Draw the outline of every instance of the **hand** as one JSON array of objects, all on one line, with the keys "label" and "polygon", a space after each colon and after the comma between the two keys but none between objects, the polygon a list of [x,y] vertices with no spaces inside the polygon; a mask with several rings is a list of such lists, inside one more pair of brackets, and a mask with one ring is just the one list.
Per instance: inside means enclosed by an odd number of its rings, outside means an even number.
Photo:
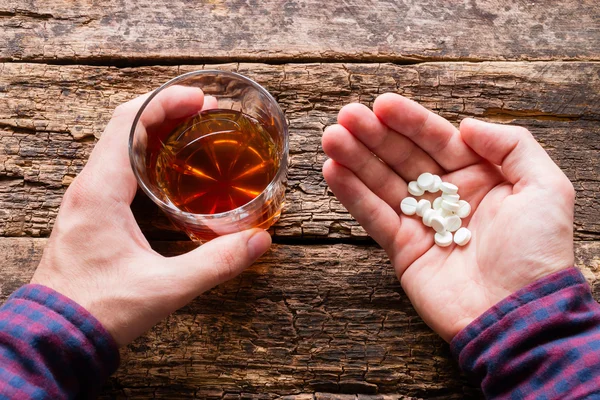
[{"label": "hand", "polygon": [[[269,248],[271,241],[269,234],[262,230],[255,229],[218,238],[186,254],[170,258],[163,257],[153,251],[137,225],[130,207],[138,187],[128,158],[128,134],[136,113],[148,95],[144,95],[118,107],[91,155],[88,163],[66,192],[52,233],[32,282],[47,286],[67,296],[85,308],[100,321],[120,346],[126,345],[162,319],[208,289],[239,274]],[[145,126],[161,123],[169,124],[175,120],[195,114],[204,104],[213,109],[216,99],[204,96],[201,89],[175,86],[160,93],[150,105],[156,107],[145,113],[153,121],[142,121]]]},{"label": "hand", "polygon": [[[492,306],[515,291],[542,277],[574,265],[572,239],[574,192],[572,184],[526,129],[514,126],[490,124],[472,119],[463,119],[459,130],[446,120],[410,100],[396,94],[385,94],[377,98],[372,111],[361,104],[348,104],[338,114],[338,124],[327,128],[322,138],[324,151],[331,158],[323,166],[324,176],[334,194],[371,236],[386,250],[404,290],[425,322],[447,341]],[[399,203],[407,195],[407,182],[414,180],[423,172],[431,172],[458,186],[460,196],[472,205],[472,214],[462,222],[473,234],[468,246],[441,248],[434,244],[434,231],[424,226],[420,218],[400,215]]]}]

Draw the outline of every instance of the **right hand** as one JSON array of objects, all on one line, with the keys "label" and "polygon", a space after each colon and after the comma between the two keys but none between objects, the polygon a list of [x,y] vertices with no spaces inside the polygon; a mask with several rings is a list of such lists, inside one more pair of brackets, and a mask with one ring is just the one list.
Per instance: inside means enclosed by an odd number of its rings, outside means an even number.
[{"label": "right hand", "polygon": [[[447,341],[492,306],[512,293],[543,277],[574,265],[573,230],[574,189],[568,179],[526,129],[514,126],[490,124],[472,119],[463,120],[458,131],[451,123],[414,102],[396,94],[383,94],[374,102],[374,112],[360,104],[348,104],[338,114],[338,124],[327,128],[323,137],[323,149],[330,158],[323,166],[324,176],[334,194],[364,228],[387,252],[406,293],[424,321]],[[472,213],[462,224],[472,231],[472,241],[465,247],[451,246],[443,249],[434,244],[434,231],[424,226],[419,218],[400,215],[399,204],[408,195],[407,184],[423,172],[431,172],[458,186],[460,196],[472,205]]]},{"label": "right hand", "polygon": [[[100,321],[120,346],[126,345],[155,324],[205,291],[239,274],[269,248],[271,241],[269,234],[262,229],[254,229],[217,238],[188,253],[176,257],[166,258],[154,252],[137,225],[130,207],[137,189],[137,183],[128,158],[128,136],[134,117],[148,95],[144,95],[118,107],[83,170],[72,183],[64,196],[56,222],[40,263],[31,282],[47,286],[70,298],[85,308]],[[199,88],[173,86],[159,94],[151,104],[148,120],[142,122],[145,128],[158,124],[171,124],[179,119],[195,114],[202,108],[215,108],[216,99],[204,96]]]}]

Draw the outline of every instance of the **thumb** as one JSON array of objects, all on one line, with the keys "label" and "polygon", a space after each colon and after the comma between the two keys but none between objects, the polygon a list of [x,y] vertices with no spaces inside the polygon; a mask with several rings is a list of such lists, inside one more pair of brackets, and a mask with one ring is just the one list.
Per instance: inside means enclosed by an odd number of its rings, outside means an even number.
[{"label": "thumb", "polygon": [[503,173],[508,180],[515,185],[519,183],[526,185],[533,184],[547,186],[554,181],[564,181],[566,177],[528,130],[522,127],[489,123],[470,118],[461,121],[460,128],[460,133],[466,144],[482,157],[494,164],[501,166]]},{"label": "thumb", "polygon": [[186,288],[185,292],[190,293],[193,298],[217,285],[233,278],[242,272],[268,250],[271,244],[271,237],[267,232],[261,229],[251,229],[245,231],[218,237],[185,254],[168,259],[174,264],[173,268],[177,268],[182,284]]}]

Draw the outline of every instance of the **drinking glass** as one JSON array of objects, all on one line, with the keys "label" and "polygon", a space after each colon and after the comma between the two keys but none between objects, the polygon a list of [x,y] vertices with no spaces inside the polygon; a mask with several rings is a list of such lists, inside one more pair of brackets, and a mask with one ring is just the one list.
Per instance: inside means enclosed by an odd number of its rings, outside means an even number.
[{"label": "drinking glass", "polygon": [[[129,140],[129,152],[131,164],[139,186],[168,216],[175,225],[187,233],[192,240],[202,243],[218,236],[240,231],[255,227],[266,229],[278,220],[284,203],[287,175],[289,137],[288,128],[284,114],[273,97],[261,86],[252,80],[237,73],[215,70],[202,70],[184,74],[169,81],[153,92],[139,110],[132,125]],[[155,171],[157,158],[164,145],[163,141],[173,132],[179,122],[197,115],[201,115],[200,110],[191,116],[187,116],[174,121],[166,116],[157,115],[161,94],[176,86],[201,88],[205,96],[212,96],[217,98],[217,109],[234,110],[243,113],[261,124],[273,150],[271,155],[277,168],[273,178],[263,191],[244,205],[224,212],[208,214],[197,214],[183,210],[174,203],[165,189],[158,180]]]}]

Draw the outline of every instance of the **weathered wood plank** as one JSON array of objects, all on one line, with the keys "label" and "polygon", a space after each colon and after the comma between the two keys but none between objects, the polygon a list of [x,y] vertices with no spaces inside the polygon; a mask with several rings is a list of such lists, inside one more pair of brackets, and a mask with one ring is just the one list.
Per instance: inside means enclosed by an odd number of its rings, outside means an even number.
[{"label": "weathered wood plank", "polygon": [[149,0],[131,2],[120,0],[103,1],[35,0],[0,0],[0,7],[0,53],[0,60],[53,60],[129,64],[138,60],[149,62],[229,61],[244,60],[251,61],[336,60],[374,61],[447,60],[600,60],[600,11],[595,0],[532,2],[528,0],[394,1],[377,0],[373,1],[349,0],[341,3],[312,0],[265,1],[215,0],[204,2],[177,0],[162,4]]},{"label": "weathered wood plank", "polygon": [[[294,399],[312,398],[312,392],[359,393],[367,395],[364,399],[377,399],[376,394],[399,395],[433,398],[480,398],[476,390],[460,376],[445,344],[422,322],[406,298],[383,251],[375,246],[329,245],[307,246],[274,245],[272,250],[241,276],[207,293],[170,317],[123,351],[121,368],[106,387],[105,398],[169,398],[181,397],[222,398],[228,393],[233,398],[276,398],[287,395]],[[40,257],[46,239],[18,238],[0,238],[0,253],[5,257],[0,273],[0,300],[4,300],[12,291],[30,279]],[[595,298],[600,299],[600,241],[575,242],[576,264],[592,284]],[[189,242],[158,242],[153,245],[161,254],[174,255],[189,250],[193,245]]]},{"label": "weathered wood plank", "polygon": [[[577,238],[597,238],[600,234],[600,92],[600,63],[434,63],[409,66],[386,64],[298,64],[275,65],[253,64],[229,64],[216,67],[236,70],[257,80],[274,94],[284,109],[291,125],[291,163],[287,206],[281,220],[274,228],[276,237],[362,238],[364,232],[327,189],[321,173],[321,164],[326,159],[319,145],[323,127],[335,122],[337,111],[346,103],[358,100],[369,105],[380,92],[395,91],[415,99],[455,122],[467,116],[524,125],[532,131],[574,183],[577,193],[575,226]],[[93,147],[93,135],[99,136],[115,105],[157,86],[173,76],[204,66],[144,67],[129,69],[81,66],[62,66],[0,63],[0,236],[48,236],[64,190],[84,164]],[[145,233],[152,239],[176,239],[184,236],[175,233],[167,220],[147,198],[140,196],[133,206]]]}]

